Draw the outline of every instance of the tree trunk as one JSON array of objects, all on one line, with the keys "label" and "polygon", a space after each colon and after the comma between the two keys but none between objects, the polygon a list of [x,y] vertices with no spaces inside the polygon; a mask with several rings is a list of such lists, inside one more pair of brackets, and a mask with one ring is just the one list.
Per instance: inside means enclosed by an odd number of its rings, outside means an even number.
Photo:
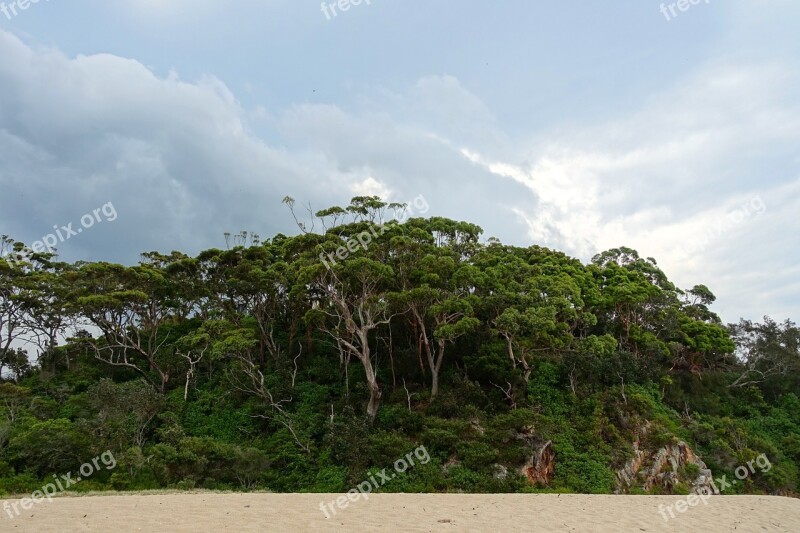
[{"label": "tree trunk", "polygon": [[167,384],[169,380],[169,373],[165,373],[158,369],[161,379],[160,391],[161,395],[166,393]]},{"label": "tree trunk", "polygon": [[367,333],[362,331],[358,333],[362,343],[362,351],[359,358],[364,368],[366,379],[370,393],[370,399],[367,408],[367,413],[368,419],[372,422],[377,414],[380,402],[381,392],[380,387],[377,380],[377,376],[371,360],[371,353],[367,341]]},{"label": "tree trunk", "polygon": [[438,340],[437,343],[438,347],[438,351],[435,355],[435,360],[431,358],[432,385],[431,390],[431,397],[432,401],[437,395],[439,390],[439,375],[442,367],[445,354],[445,350],[446,342],[443,340]]},{"label": "tree trunk", "polygon": [[362,364],[364,365],[367,382],[370,393],[370,397],[367,409],[367,415],[370,421],[373,421],[378,411],[381,395],[380,387],[377,381],[377,377],[369,359],[363,360],[362,358]]},{"label": "tree trunk", "polygon": [[367,414],[370,422],[374,421],[378,411],[381,395],[380,389],[377,382],[373,381],[369,383],[370,395],[370,399],[367,408]]},{"label": "tree trunk", "polygon": [[[418,331],[418,323],[416,317],[412,322],[414,338],[416,339],[418,359],[420,369],[424,378],[426,374],[425,367],[423,362],[422,355],[422,335]],[[419,315],[415,311],[415,317]]]}]

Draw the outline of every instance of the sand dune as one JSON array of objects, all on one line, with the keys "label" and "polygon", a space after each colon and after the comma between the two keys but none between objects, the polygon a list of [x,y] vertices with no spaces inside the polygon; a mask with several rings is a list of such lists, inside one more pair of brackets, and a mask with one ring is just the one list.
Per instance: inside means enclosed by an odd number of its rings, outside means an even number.
[{"label": "sand dune", "polygon": [[774,531],[797,533],[800,529],[800,500],[774,497],[744,496],[716,496],[681,513],[674,510],[675,518],[659,511],[659,505],[675,505],[682,497],[557,495],[452,495],[391,494],[372,495],[367,501],[358,500],[328,519],[320,509],[320,503],[333,500],[342,495],[304,494],[238,494],[197,493],[193,494],[119,495],[57,498],[40,503],[11,521],[5,513],[0,519],[0,531],[27,532],[117,532],[140,531],[151,532],[244,531],[407,531],[484,532],[505,531],[624,532],[721,531],[753,532]]}]

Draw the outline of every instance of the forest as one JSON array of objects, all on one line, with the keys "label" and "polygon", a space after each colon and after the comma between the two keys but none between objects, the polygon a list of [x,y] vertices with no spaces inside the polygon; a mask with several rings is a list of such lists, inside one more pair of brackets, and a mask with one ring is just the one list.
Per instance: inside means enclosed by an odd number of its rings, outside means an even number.
[{"label": "forest", "polygon": [[109,451],[117,463],[70,487],[70,491],[132,491],[158,489],[342,493],[423,445],[431,460],[402,472],[379,489],[388,492],[526,492],[684,494],[763,455],[772,466],[726,489],[727,493],[797,495],[800,464],[800,330],[791,320],[769,318],[724,325],[712,308],[716,297],[706,285],[677,288],[653,259],[625,246],[598,254],[587,264],[544,246],[517,247],[484,237],[480,226],[439,217],[406,218],[406,206],[369,196],[353,198],[350,205],[304,214],[288,196],[285,215],[298,223],[296,235],[225,234],[225,245],[192,256],[176,251],[143,253],[135,266],[98,262],[63,263],[53,253],[31,253],[24,244],[4,235],[0,249],[0,495],[25,494]]}]

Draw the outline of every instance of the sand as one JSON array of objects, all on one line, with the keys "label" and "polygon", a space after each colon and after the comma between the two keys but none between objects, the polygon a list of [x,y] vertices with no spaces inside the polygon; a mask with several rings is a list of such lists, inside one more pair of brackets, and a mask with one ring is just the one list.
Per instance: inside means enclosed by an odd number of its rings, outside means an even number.
[{"label": "sand", "polygon": [[800,533],[800,499],[753,496],[715,496],[681,513],[674,510],[675,518],[664,519],[658,505],[675,505],[683,497],[637,496],[542,495],[458,495],[382,494],[356,501],[329,518],[320,510],[320,501],[329,502],[342,495],[306,494],[235,494],[202,492],[190,494],[139,494],[63,497],[40,503],[13,520],[4,513],[0,518],[0,531],[27,532],[128,532],[283,531],[321,532],[331,531],[494,532],[498,531],[619,532],[727,531],[748,532],[778,531]]}]

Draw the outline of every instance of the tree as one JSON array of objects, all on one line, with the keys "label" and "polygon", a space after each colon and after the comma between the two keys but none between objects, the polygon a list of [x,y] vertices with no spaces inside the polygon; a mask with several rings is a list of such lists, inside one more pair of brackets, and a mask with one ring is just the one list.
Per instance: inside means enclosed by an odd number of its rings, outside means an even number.
[{"label": "tree", "polygon": [[225,285],[233,305],[228,309],[237,311],[227,313],[227,318],[236,323],[241,324],[243,318],[249,317],[254,320],[259,336],[259,361],[263,363],[267,352],[275,362],[279,360],[284,350],[276,336],[276,325],[285,322],[285,317],[288,310],[288,298],[291,287],[287,277],[288,265],[282,260],[280,247],[272,243],[245,249],[240,247],[226,253],[226,268]]},{"label": "tree", "polygon": [[351,357],[356,358],[363,367],[369,393],[367,415],[370,420],[375,419],[382,395],[373,359],[375,354],[370,345],[370,336],[382,326],[390,324],[391,318],[387,296],[387,288],[394,275],[391,267],[370,259],[362,257],[342,262],[329,269],[320,264],[310,268],[311,279],[315,292],[322,296],[307,316],[308,320],[333,339],[343,356],[342,361],[346,367]]},{"label": "tree", "polygon": [[16,361],[18,351],[11,348],[12,343],[24,341],[27,330],[26,318],[33,301],[27,296],[26,281],[30,274],[30,264],[27,256],[21,253],[23,245],[14,241],[4,234],[0,239],[0,295],[0,380],[4,369],[12,360]]},{"label": "tree", "polygon": [[700,374],[703,369],[713,368],[725,362],[726,356],[734,352],[735,346],[728,333],[723,327],[716,324],[694,319],[683,315],[679,320],[679,329],[675,341],[669,344],[673,353],[673,368],[685,368],[696,374]]},{"label": "tree", "polygon": [[647,320],[647,316],[664,307],[660,298],[664,291],[637,268],[629,268],[629,265],[619,266],[616,262],[604,261],[596,256],[593,260],[597,268],[596,273],[601,296],[598,311],[600,316],[611,325],[616,325],[616,332],[623,346],[638,355],[642,346],[648,344],[650,340],[657,341],[655,334],[648,329],[652,322]]},{"label": "tree", "polygon": [[146,442],[148,428],[153,420],[164,408],[163,397],[153,389],[152,385],[141,379],[118,384],[108,379],[103,379],[88,392],[97,414],[96,423],[102,439],[109,446],[119,450],[126,450],[131,444],[141,449]]},{"label": "tree", "polygon": [[229,373],[229,379],[235,389],[255,397],[270,410],[270,415],[257,414],[256,417],[273,420],[288,430],[297,445],[306,453],[310,453],[310,447],[297,429],[294,418],[287,408],[292,399],[278,399],[274,393],[264,373],[257,363],[254,354],[257,341],[251,330],[247,329],[238,329],[228,323],[217,321],[205,325],[217,340],[212,347],[212,353],[215,358],[231,362]]},{"label": "tree", "polygon": [[[24,322],[31,343],[39,347],[39,365],[49,362],[55,363],[59,337],[65,337],[70,329],[75,326],[75,319],[70,309],[74,288],[74,267],[65,263],[49,263],[48,268],[35,271],[31,273],[25,283],[29,299],[32,303],[27,308],[24,318]],[[67,355],[64,361],[69,368],[70,360]]]},{"label": "tree", "polygon": [[394,300],[410,314],[424,351],[431,375],[431,399],[435,398],[439,390],[439,378],[445,357],[447,345],[477,328],[481,322],[475,317],[473,298],[470,294],[470,288],[474,286],[478,273],[474,267],[463,267],[456,271],[456,263],[452,257],[429,255],[420,262],[420,271],[425,272],[422,285],[393,295]]},{"label": "tree", "polygon": [[737,347],[736,353],[745,368],[739,377],[732,383],[730,387],[744,387],[764,383],[768,380],[793,376],[795,380],[800,372],[800,329],[790,320],[778,323],[766,315],[762,324],[743,319],[737,324],[728,326]]},{"label": "tree", "polygon": [[477,328],[481,322],[475,316],[475,299],[472,295],[480,281],[481,271],[470,264],[471,258],[480,248],[477,241],[482,231],[478,226],[443,218],[436,218],[428,221],[421,219],[412,220],[389,236],[392,253],[384,253],[384,258],[395,266],[399,283],[398,290],[389,295],[402,312],[408,314],[417,339],[419,350],[424,352],[431,375],[431,399],[436,398],[439,390],[439,378],[445,357],[447,344],[453,342]]},{"label": "tree", "polygon": [[164,330],[164,326],[173,323],[172,309],[167,298],[171,288],[162,270],[156,267],[145,265],[130,268],[106,263],[86,264],[78,272],[77,279],[80,289],[76,303],[76,311],[101,331],[101,339],[88,338],[83,341],[93,350],[97,359],[110,365],[132,369],[164,393],[171,377],[165,360],[166,348],[177,340],[170,332]]},{"label": "tree", "polygon": [[0,372],[4,368],[8,368],[14,381],[17,382],[22,378],[29,374],[32,369],[27,351],[20,348],[12,349],[0,350]]},{"label": "tree", "polygon": [[521,366],[525,383],[530,379],[533,355],[537,353],[557,355],[574,348],[575,338],[596,323],[596,318],[588,309],[579,280],[593,288],[591,277],[582,265],[575,265],[565,257],[537,247],[516,251],[497,245],[490,245],[481,255],[478,262],[485,274],[483,286],[479,295],[489,317],[494,332],[504,340],[508,356],[514,368]]},{"label": "tree", "polygon": [[184,388],[184,402],[188,401],[189,389],[192,379],[195,375],[197,368],[211,347],[213,342],[212,337],[201,327],[201,331],[195,331],[181,338],[178,343],[176,350],[176,354],[186,360],[188,366],[186,374],[186,380]]},{"label": "tree", "polygon": [[20,387],[9,383],[2,383],[0,386],[0,406],[5,410],[4,415],[9,424],[14,424],[18,422],[25,408],[31,404],[31,392],[29,388]]}]

